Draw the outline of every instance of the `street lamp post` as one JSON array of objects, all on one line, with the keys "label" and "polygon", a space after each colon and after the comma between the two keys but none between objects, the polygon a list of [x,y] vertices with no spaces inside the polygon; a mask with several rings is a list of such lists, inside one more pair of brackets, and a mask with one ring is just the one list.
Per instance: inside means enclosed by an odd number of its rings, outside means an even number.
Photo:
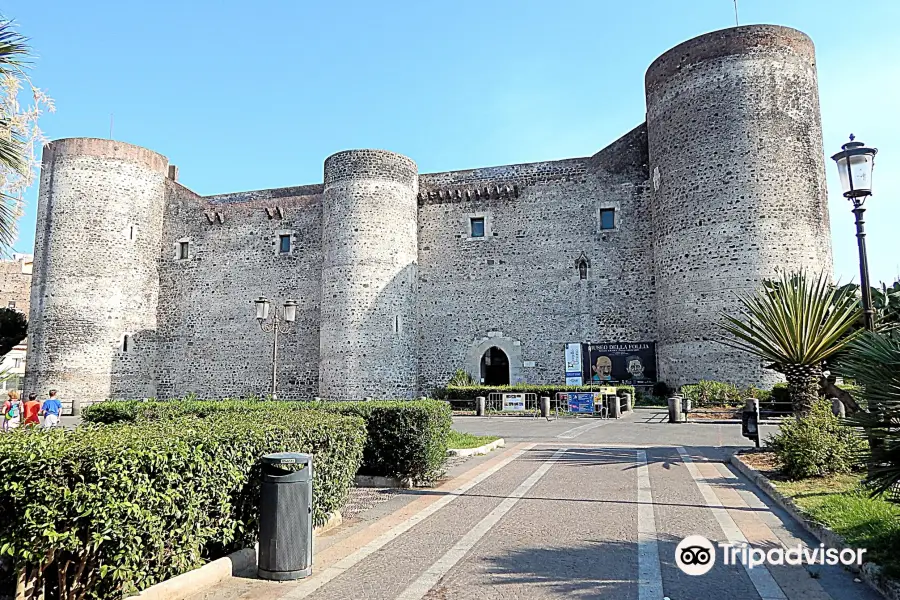
[{"label": "street lamp post", "polygon": [[869,279],[863,215],[865,211],[864,204],[868,196],[872,195],[872,176],[875,156],[877,149],[867,147],[861,142],[855,141],[855,136],[851,133],[849,143],[842,145],[842,151],[832,156],[837,164],[844,197],[852,201],[856,224],[856,235],[858,243],[861,283],[862,302],[866,330],[874,331],[874,316]]},{"label": "street lamp post", "polygon": [[278,306],[274,309],[271,319],[269,319],[269,301],[263,296],[254,301],[256,306],[256,318],[262,331],[266,333],[274,333],[272,351],[272,375],[271,396],[273,400],[277,400],[277,361],[278,339],[279,333],[283,334],[287,333],[292,329],[296,316],[297,301],[289,299],[283,305],[282,315],[279,316]]}]

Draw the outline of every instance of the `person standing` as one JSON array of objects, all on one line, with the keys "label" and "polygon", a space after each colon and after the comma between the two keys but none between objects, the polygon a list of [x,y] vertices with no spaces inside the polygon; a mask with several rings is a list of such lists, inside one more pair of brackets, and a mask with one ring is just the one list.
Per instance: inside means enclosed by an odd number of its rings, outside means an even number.
[{"label": "person standing", "polygon": [[40,413],[44,418],[43,428],[48,429],[59,425],[62,407],[61,403],[57,397],[57,392],[55,389],[49,391],[49,396],[43,403],[41,407]]},{"label": "person standing", "polygon": [[8,432],[19,426],[22,416],[22,405],[18,393],[15,389],[8,391],[8,398],[3,404],[2,411],[3,415],[2,428],[4,432]]},{"label": "person standing", "polygon": [[40,424],[39,414],[40,410],[40,402],[37,401],[37,395],[34,393],[30,393],[28,399],[24,404],[23,413],[24,419],[23,423],[25,427],[32,426],[39,426]]}]

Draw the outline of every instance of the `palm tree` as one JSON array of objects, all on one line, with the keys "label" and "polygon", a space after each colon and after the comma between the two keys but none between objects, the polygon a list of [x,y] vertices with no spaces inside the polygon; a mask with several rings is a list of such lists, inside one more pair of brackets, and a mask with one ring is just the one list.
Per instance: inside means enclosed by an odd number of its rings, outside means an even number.
[{"label": "palm tree", "polygon": [[783,273],[780,280],[768,282],[755,295],[738,295],[741,307],[739,316],[724,314],[719,327],[732,337],[720,341],[725,344],[748,352],[771,362],[768,367],[784,374],[787,380],[789,393],[795,414],[805,415],[818,397],[818,387],[825,361],[839,352],[860,335],[861,331],[852,329],[861,312],[858,299],[853,290],[846,288],[834,288],[823,273],[813,278],[804,271],[792,274]]},{"label": "palm tree", "polygon": [[862,386],[869,410],[852,416],[848,421],[865,429],[870,441],[868,481],[873,487],[876,494],[891,490],[896,493],[889,498],[900,503],[900,420],[900,329],[894,328],[888,331],[876,333],[866,332],[853,342],[839,360],[837,370],[841,375],[853,378],[857,384]]},{"label": "palm tree", "polygon": [[[23,68],[28,65],[31,54],[26,38],[14,30],[12,21],[0,19],[0,77],[17,77],[21,75]],[[20,175],[24,177],[29,167],[25,157],[25,142],[17,131],[7,111],[1,111],[0,116],[0,169]],[[0,247],[7,248],[15,241],[16,223],[19,216],[19,200],[0,190]]]}]

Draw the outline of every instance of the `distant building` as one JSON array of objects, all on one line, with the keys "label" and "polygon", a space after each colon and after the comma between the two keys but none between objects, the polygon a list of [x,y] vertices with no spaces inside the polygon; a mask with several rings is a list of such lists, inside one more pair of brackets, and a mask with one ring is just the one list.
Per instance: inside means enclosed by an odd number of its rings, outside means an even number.
[{"label": "distant building", "polygon": [[[28,316],[30,304],[30,293],[32,276],[33,256],[29,254],[14,254],[11,260],[0,261],[0,307],[14,309]],[[13,375],[0,383],[0,390],[5,391],[13,389],[23,391],[26,355],[26,340],[14,347],[0,362],[0,372],[7,372]]]},{"label": "distant building", "polygon": [[[84,404],[109,398],[175,397],[191,392],[207,398],[266,393],[270,384],[271,337],[258,331],[252,300],[264,294],[277,306],[289,297],[298,301],[295,331],[279,338],[279,396],[285,398],[415,397],[445,383],[459,368],[488,383],[562,383],[570,374],[603,381],[644,377],[678,385],[709,379],[764,386],[778,380],[757,358],[719,343],[714,323],[737,306],[735,293],[748,293],[783,269],[833,270],[815,54],[812,41],[803,33],[781,26],[753,25],[712,32],[680,44],[657,58],[645,73],[646,120],[614,141],[600,140],[593,156],[421,175],[413,159],[386,150],[347,150],[326,158],[322,183],[203,197],[177,182],[177,168],[155,151],[112,140],[81,138],[57,140],[44,147],[37,217],[27,387],[41,395],[51,387]],[[621,82],[609,83],[613,96]]]}]

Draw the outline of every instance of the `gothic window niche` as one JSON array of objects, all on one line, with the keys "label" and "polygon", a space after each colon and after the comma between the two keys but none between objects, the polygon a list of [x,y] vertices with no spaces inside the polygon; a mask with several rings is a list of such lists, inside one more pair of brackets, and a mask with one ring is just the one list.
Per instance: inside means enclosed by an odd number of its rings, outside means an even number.
[{"label": "gothic window niche", "polygon": [[586,256],[584,252],[582,252],[578,259],[575,262],[576,267],[580,280],[587,280],[589,272],[590,266],[590,261]]}]

